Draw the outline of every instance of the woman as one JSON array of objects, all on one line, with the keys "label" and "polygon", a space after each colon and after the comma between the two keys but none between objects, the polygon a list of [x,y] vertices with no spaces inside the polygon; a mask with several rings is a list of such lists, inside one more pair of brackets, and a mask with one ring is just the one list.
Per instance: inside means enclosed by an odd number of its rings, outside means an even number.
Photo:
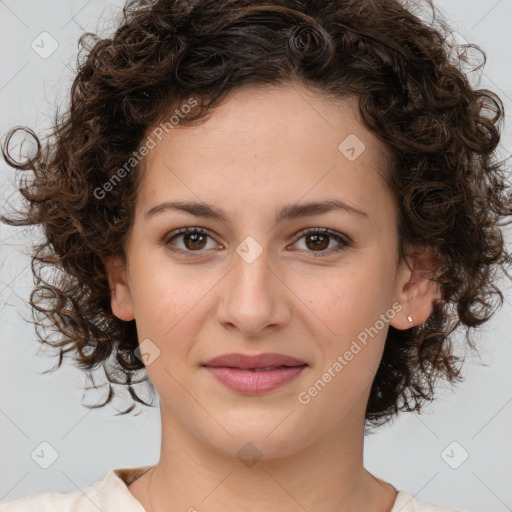
[{"label": "woman", "polygon": [[[451,511],[421,502],[368,472],[363,465],[364,426],[381,426],[400,411],[417,411],[432,397],[437,379],[456,380],[460,367],[449,342],[456,327],[469,331],[489,319],[500,292],[496,287],[497,275],[511,263],[500,228],[511,217],[503,164],[494,160],[503,108],[499,98],[489,91],[472,89],[448,50],[446,25],[428,26],[397,2],[210,0],[187,2],[163,0],[127,6],[124,20],[112,39],[97,40],[82,62],[73,86],[70,109],[57,125],[52,140],[25,164],[9,156],[9,135],[3,145],[4,156],[15,168],[34,171],[34,181],[19,187],[28,204],[20,219],[3,218],[8,224],[43,224],[47,238],[34,256],[39,282],[31,300],[36,311],[62,335],[56,347],[74,351],[84,371],[104,364],[111,383],[124,382],[135,400],[141,401],[131,386],[141,371],[159,395],[162,426],[161,456],[156,466],[110,470],[103,481],[71,494],[37,494],[0,506],[6,512],[48,509],[59,511],[282,510],[410,512]],[[49,266],[63,271],[51,279],[42,271]]]}]

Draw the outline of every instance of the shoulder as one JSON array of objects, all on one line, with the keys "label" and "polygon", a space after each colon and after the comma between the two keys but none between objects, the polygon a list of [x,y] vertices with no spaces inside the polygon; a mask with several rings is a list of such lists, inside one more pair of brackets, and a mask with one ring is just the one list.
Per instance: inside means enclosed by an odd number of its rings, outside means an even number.
[{"label": "shoulder", "polygon": [[434,505],[418,501],[407,491],[402,490],[398,492],[396,500],[390,512],[465,512],[458,510]]},{"label": "shoulder", "polygon": [[100,501],[99,493],[100,489],[98,484],[102,482],[97,482],[83,489],[74,491],[67,493],[47,492],[29,495],[0,505],[0,512],[87,512],[91,511],[94,504]]},{"label": "shoulder", "polygon": [[102,481],[98,481],[84,488],[67,493],[48,492],[31,495],[8,502],[0,504],[0,512],[99,512],[116,512],[121,509],[125,512],[145,512],[144,508],[131,494],[127,486],[134,477],[143,473],[149,467],[127,468],[114,470],[110,469]]}]

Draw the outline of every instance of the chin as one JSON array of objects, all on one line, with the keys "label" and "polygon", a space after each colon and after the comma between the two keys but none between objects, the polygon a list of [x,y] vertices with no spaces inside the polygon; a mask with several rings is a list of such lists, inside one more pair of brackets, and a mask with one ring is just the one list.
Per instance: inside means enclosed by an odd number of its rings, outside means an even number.
[{"label": "chin", "polygon": [[266,422],[259,425],[241,425],[237,427],[226,427],[232,436],[222,431],[222,435],[218,430],[215,435],[202,435],[203,439],[215,450],[230,458],[237,458],[248,467],[251,467],[260,461],[273,460],[291,456],[299,452],[307,446],[307,438],[311,439],[311,436],[301,436],[295,428],[290,430],[291,424],[287,428],[279,424],[283,419],[270,424]]}]

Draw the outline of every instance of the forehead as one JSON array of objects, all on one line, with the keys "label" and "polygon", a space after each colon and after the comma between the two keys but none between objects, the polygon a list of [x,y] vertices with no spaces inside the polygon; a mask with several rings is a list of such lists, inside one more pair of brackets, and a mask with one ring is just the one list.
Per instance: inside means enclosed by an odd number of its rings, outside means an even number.
[{"label": "forehead", "polygon": [[203,199],[207,203],[244,201],[254,207],[257,200],[267,203],[272,197],[281,202],[297,201],[307,194],[309,200],[328,191],[342,191],[354,201],[364,202],[381,187],[387,187],[383,178],[390,155],[388,148],[370,132],[361,121],[358,109],[358,98],[352,97],[334,100],[297,84],[281,86],[249,88],[236,91],[203,122],[192,126],[177,126],[163,135],[146,159],[139,198],[145,203],[168,200],[168,195],[172,193],[174,199]]},{"label": "forehead", "polygon": [[[192,137],[194,144],[206,147],[221,141],[225,142],[226,149],[231,150],[235,146],[255,146],[259,143],[279,145],[289,140],[298,141],[301,137],[308,141],[307,147],[338,144],[340,136],[359,133],[362,138],[371,135],[362,121],[359,111],[359,98],[352,96],[334,98],[313,90],[299,83],[287,83],[279,85],[252,86],[239,89],[231,93],[223,103],[210,111],[207,116],[192,126],[187,125],[185,114],[183,123],[178,123],[162,136],[168,144],[182,142]],[[376,139],[371,141],[372,151],[389,157],[390,153],[385,144]]]}]

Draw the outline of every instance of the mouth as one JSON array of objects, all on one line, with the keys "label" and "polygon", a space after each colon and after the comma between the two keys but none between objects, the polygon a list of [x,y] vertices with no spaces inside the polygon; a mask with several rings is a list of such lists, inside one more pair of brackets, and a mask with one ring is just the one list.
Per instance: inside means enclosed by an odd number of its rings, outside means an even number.
[{"label": "mouth", "polygon": [[270,353],[266,353],[255,355],[250,355],[238,353],[231,353],[219,356],[203,363],[203,366],[210,367],[226,367],[244,370],[267,371],[283,367],[294,367],[308,365],[303,361],[286,355]]},{"label": "mouth", "polygon": [[263,354],[252,356],[241,354],[227,354],[213,359],[202,365],[219,381],[231,389],[244,394],[258,394],[271,391],[290,382],[300,375],[309,364],[291,357],[278,354]]}]

